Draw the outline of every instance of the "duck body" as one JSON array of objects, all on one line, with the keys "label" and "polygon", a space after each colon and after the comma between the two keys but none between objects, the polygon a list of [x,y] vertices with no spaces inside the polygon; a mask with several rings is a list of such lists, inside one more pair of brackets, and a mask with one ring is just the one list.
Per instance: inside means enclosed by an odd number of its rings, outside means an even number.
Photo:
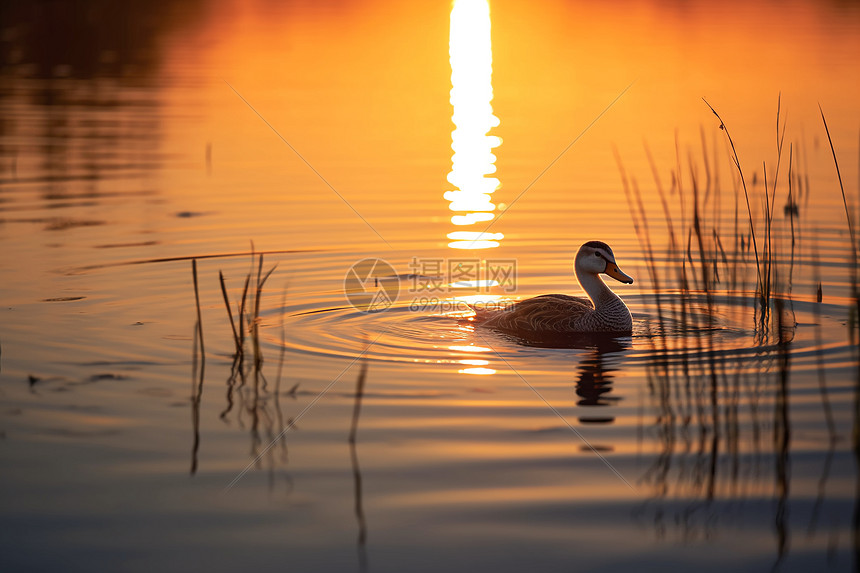
[{"label": "duck body", "polygon": [[479,326],[490,328],[528,338],[566,334],[601,333],[630,334],[632,330],[632,316],[626,305],[600,278],[600,274],[605,274],[623,283],[631,284],[633,279],[619,270],[610,246],[600,241],[590,241],[580,247],[574,262],[575,273],[588,298],[575,297],[563,294],[547,294],[521,301],[501,309],[492,310],[473,307],[476,313],[474,321]]}]

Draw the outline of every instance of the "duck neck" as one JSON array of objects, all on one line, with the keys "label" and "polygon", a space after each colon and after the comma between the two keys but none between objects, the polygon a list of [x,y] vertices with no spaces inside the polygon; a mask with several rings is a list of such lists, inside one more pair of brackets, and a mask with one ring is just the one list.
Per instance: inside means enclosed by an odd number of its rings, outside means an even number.
[{"label": "duck neck", "polygon": [[594,305],[595,310],[608,305],[620,299],[604,282],[598,275],[576,269],[576,275],[580,284]]}]

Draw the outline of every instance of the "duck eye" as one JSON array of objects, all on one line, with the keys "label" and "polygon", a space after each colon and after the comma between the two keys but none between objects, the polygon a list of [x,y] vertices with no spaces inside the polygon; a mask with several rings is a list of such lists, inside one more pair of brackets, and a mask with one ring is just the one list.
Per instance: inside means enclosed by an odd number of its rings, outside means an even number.
[{"label": "duck eye", "polygon": [[599,252],[595,252],[594,255],[597,257],[601,257],[600,253]]}]

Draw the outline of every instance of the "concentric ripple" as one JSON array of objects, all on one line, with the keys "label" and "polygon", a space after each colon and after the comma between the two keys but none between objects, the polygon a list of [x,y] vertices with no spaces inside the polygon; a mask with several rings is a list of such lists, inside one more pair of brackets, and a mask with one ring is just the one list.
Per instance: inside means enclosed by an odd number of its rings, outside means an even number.
[{"label": "concentric ripple", "polygon": [[507,360],[538,355],[548,360],[546,367],[551,370],[553,361],[582,350],[593,350],[633,365],[659,362],[668,367],[683,365],[701,370],[712,367],[715,362],[769,359],[776,352],[789,352],[795,369],[815,369],[825,357],[829,365],[850,364],[851,350],[844,334],[846,318],[844,305],[794,301],[785,309],[786,321],[792,325],[782,336],[790,345],[780,345],[776,333],[757,333],[755,327],[755,301],[750,294],[721,294],[710,299],[703,295],[686,296],[684,315],[680,310],[680,298],[664,293],[657,299],[651,293],[624,297],[634,316],[634,335],[611,340],[588,335],[572,338],[559,345],[536,344],[472,325],[457,298],[446,301],[442,308],[418,310],[406,304],[398,304],[379,312],[362,312],[348,305],[338,304],[333,294],[329,305],[314,308],[297,304],[270,311],[271,317],[283,312],[286,336],[271,330],[266,334],[265,343],[305,356],[353,359],[359,357],[373,361],[432,365],[439,364],[473,369],[469,373],[480,374],[492,367],[504,367]]}]

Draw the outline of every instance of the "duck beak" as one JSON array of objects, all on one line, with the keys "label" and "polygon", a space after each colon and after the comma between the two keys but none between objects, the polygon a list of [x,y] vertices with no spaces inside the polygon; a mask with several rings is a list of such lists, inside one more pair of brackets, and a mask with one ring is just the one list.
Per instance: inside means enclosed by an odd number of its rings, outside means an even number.
[{"label": "duck beak", "polygon": [[615,262],[607,261],[606,267],[604,273],[613,278],[625,284],[631,284],[634,282],[633,278],[629,276],[620,270]]}]

